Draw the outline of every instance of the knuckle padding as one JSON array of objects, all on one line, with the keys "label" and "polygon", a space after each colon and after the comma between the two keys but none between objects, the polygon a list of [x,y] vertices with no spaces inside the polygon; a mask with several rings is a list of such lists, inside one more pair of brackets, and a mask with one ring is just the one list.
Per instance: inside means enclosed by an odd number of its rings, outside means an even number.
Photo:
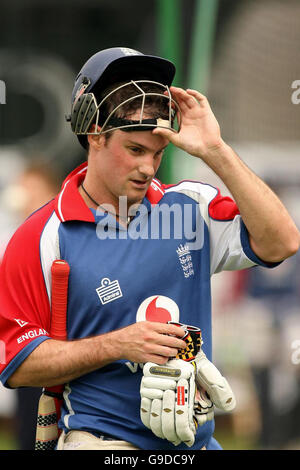
[{"label": "knuckle padding", "polygon": [[176,382],[174,380],[170,379],[159,378],[153,377],[144,377],[142,380],[142,387],[151,388],[156,388],[162,390],[166,390],[171,389],[175,390],[176,386]]},{"label": "knuckle padding", "polygon": [[161,413],[162,409],[162,401],[158,399],[154,399],[152,403],[150,417],[150,424],[152,432],[158,437],[160,438],[164,438],[162,431]]},{"label": "knuckle padding", "polygon": [[172,442],[175,446],[183,442],[189,447],[193,445],[195,438],[195,425],[193,420],[193,416],[195,392],[195,366],[180,359],[169,360],[166,365],[159,365],[152,363],[145,363],[143,370],[143,377],[141,383],[140,393],[142,398],[141,405],[141,417],[142,421],[157,437],[164,438]]},{"label": "knuckle padding", "polygon": [[176,434],[175,427],[174,415],[175,411],[175,392],[172,390],[168,390],[164,392],[162,408],[162,430],[165,437],[173,443],[177,442],[178,438]]},{"label": "knuckle padding", "polygon": [[194,443],[194,434],[190,427],[189,416],[189,399],[188,395],[189,385],[187,379],[180,379],[178,382],[178,388],[180,387],[184,388],[184,395],[181,399],[176,401],[175,412],[176,417],[175,419],[176,431],[179,438],[189,446]]},{"label": "knuckle padding", "polygon": [[142,396],[141,403],[140,414],[141,420],[146,427],[149,428],[150,428],[150,419],[151,403],[152,403],[150,399],[143,397]]},{"label": "knuckle padding", "polygon": [[141,390],[140,392],[142,397],[145,397],[152,400],[157,399],[162,399],[163,397],[163,391],[158,389],[148,388],[141,388]]}]

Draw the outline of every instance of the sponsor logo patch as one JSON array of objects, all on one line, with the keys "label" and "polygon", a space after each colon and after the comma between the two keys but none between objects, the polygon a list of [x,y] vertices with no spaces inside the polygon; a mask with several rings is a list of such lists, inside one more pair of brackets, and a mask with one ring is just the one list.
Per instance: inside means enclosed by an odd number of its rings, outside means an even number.
[{"label": "sponsor logo patch", "polygon": [[152,366],[150,369],[151,374],[156,375],[160,375],[158,376],[164,375],[164,376],[176,378],[180,377],[181,373],[181,370],[179,369],[175,369],[157,366]]},{"label": "sponsor logo patch", "polygon": [[176,303],[170,298],[165,296],[159,295],[154,295],[144,300],[140,305],[138,309],[136,317],[136,321],[148,321],[165,323],[169,321],[178,322],[179,320],[179,309]]},{"label": "sponsor logo patch", "polygon": [[185,390],[184,386],[178,386],[177,389],[177,404],[178,406],[182,406],[185,405]]},{"label": "sponsor logo patch", "polygon": [[101,285],[96,290],[97,293],[102,304],[103,305],[113,301],[123,296],[118,280],[110,281],[110,279],[108,278],[103,278],[101,281]]}]

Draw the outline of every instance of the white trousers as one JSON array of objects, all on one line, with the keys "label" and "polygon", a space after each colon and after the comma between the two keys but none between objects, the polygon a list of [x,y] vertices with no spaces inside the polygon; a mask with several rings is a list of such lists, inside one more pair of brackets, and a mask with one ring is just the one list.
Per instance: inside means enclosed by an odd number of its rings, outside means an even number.
[{"label": "white trousers", "polygon": [[57,450],[140,450],[132,444],[128,442],[119,440],[114,441],[112,440],[102,440],[90,433],[83,431],[74,430],[65,434],[63,431],[61,434],[58,441]]}]

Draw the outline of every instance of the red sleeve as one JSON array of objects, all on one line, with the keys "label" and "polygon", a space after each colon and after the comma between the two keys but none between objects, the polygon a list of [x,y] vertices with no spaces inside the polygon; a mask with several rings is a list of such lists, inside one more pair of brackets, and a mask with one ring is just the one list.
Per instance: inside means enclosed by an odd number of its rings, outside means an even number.
[{"label": "red sleeve", "polygon": [[40,238],[46,223],[53,211],[53,204],[49,204],[33,214],[14,234],[8,245],[0,267],[0,378],[4,385],[8,378],[32,351],[43,341],[49,337],[50,319],[50,305],[40,259]]}]

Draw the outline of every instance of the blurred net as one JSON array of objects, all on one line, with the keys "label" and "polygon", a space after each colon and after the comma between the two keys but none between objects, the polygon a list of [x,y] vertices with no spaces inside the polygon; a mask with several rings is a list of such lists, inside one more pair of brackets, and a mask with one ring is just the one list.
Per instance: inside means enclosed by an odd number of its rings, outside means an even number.
[{"label": "blurred net", "polygon": [[235,11],[222,32],[218,37],[216,47],[216,55],[212,72],[209,95],[222,128],[224,138],[233,141],[249,141],[264,142],[300,140],[300,128],[299,124],[300,106],[292,103],[291,98],[293,90],[291,86],[294,80],[300,79],[300,2],[292,0],[270,0],[250,1],[244,0]]}]

